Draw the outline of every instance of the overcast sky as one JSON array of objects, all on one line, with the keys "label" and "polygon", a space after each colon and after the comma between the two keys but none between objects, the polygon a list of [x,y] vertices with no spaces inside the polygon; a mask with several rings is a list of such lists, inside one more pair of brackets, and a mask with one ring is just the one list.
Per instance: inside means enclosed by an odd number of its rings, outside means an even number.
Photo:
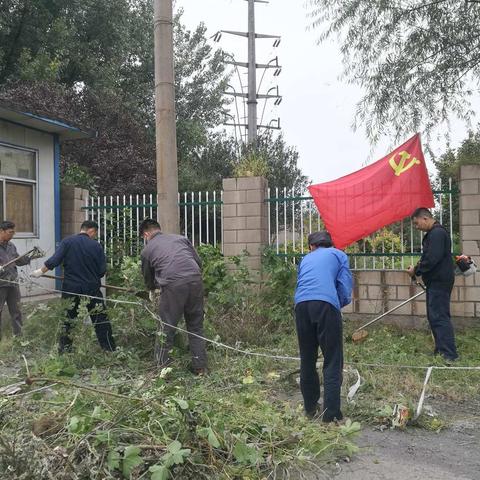
[{"label": "overcast sky", "polygon": [[[277,55],[283,68],[280,77],[266,76],[258,93],[264,93],[273,86],[278,84],[283,101],[279,107],[273,107],[273,101],[268,102],[262,123],[268,123],[271,119],[280,117],[283,132],[288,144],[296,147],[300,154],[299,164],[304,173],[315,183],[331,180],[360,169],[368,161],[373,161],[386,155],[392,145],[389,139],[384,139],[373,150],[361,129],[356,132],[351,129],[356,103],[361,99],[361,90],[339,80],[342,67],[337,45],[333,42],[317,45],[318,32],[307,29],[309,22],[304,0],[271,0],[269,4],[256,3],[256,33],[276,34],[282,37],[280,46],[274,50],[271,40],[257,39],[257,63],[266,63]],[[191,30],[202,21],[206,24],[209,37],[219,30],[230,30],[247,31],[247,2],[243,0],[177,0],[177,7],[184,7],[183,21]],[[247,61],[247,39],[223,34],[219,46],[234,54],[237,61]],[[466,136],[465,127],[454,123],[451,145],[455,147]],[[437,155],[445,149],[445,142],[431,146]],[[262,112],[263,103],[259,103],[259,118]],[[238,79],[234,85],[239,90]],[[429,171],[434,169],[429,162]]]}]

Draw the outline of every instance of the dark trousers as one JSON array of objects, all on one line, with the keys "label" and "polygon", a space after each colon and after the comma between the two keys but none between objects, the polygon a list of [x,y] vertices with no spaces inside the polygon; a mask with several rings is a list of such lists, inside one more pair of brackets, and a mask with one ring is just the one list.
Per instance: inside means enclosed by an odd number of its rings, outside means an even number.
[{"label": "dark trousers", "polygon": [[[174,338],[176,330],[168,325],[177,326],[182,316],[184,315],[187,331],[203,337],[204,299],[204,293],[202,280],[188,282],[182,281],[172,283],[163,288],[159,300],[159,314],[160,318],[164,324],[159,323],[159,329],[155,347],[155,360],[159,366],[166,365],[169,361],[169,354],[173,346]],[[205,341],[193,335],[189,335],[189,345],[192,358],[192,367],[195,369],[206,368],[207,364],[207,360],[205,346]]]},{"label": "dark trousers", "polygon": [[445,358],[451,360],[458,358],[455,342],[455,338],[450,313],[450,301],[451,291],[432,287],[427,287],[426,295],[427,311],[427,317],[434,337],[435,345],[435,353],[440,354]]},{"label": "dark trousers", "polygon": [[21,297],[20,294],[20,288],[16,285],[11,286],[0,287],[0,339],[1,337],[1,316],[3,309],[5,303],[7,303],[8,308],[13,331],[14,335],[20,335],[22,327],[22,318],[20,302]]},{"label": "dark trousers", "polygon": [[[111,325],[106,314],[106,308],[103,300],[97,299],[90,299],[87,308],[99,343],[101,348],[106,351],[114,351],[116,347],[113,337]],[[62,299],[72,299],[72,306],[68,309],[67,314],[68,319],[64,324],[64,328],[59,341],[59,349],[60,353],[71,350],[72,342],[70,335],[74,320],[77,318],[79,305],[80,301],[83,297],[67,293],[62,293]],[[98,290],[93,292],[89,292],[88,295],[99,297],[103,297],[101,292]]]},{"label": "dark trousers", "polygon": [[316,365],[319,346],[324,357],[323,370],[324,393],[323,414],[323,421],[328,422],[342,419],[340,392],[343,378],[342,374],[343,368],[343,353],[342,320],[340,312],[329,303],[321,301],[305,301],[297,304],[295,308],[297,333],[301,360],[300,379],[300,384],[304,402],[304,408],[307,413],[315,413],[320,395],[320,384]]}]

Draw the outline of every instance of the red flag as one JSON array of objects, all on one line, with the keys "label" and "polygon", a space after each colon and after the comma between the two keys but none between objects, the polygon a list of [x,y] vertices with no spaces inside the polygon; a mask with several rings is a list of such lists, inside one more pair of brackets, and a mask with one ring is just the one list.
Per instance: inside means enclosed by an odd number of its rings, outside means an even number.
[{"label": "red flag", "polygon": [[352,243],[367,236],[379,229],[412,214],[417,207],[434,207],[433,195],[421,147],[420,136],[417,134],[391,153],[374,163],[362,169],[333,181],[310,186],[309,190],[336,247],[343,248]]}]

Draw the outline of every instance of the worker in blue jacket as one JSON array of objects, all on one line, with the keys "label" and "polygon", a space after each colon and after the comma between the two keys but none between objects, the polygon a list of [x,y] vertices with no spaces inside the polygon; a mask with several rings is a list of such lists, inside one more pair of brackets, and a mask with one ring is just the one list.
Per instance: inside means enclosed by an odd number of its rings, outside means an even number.
[{"label": "worker in blue jacket", "polygon": [[72,342],[70,335],[72,323],[78,315],[78,309],[81,298],[95,297],[89,299],[87,306],[100,346],[103,350],[110,351],[115,350],[115,344],[112,334],[112,329],[106,313],[105,304],[100,290],[101,280],[106,271],[106,262],[105,255],[101,246],[95,239],[98,233],[98,226],[96,222],[87,220],[82,223],[80,233],[66,238],[62,241],[53,256],[46,261],[43,267],[32,272],[30,276],[37,278],[63,264],[64,274],[62,289],[62,298],[72,300],[72,305],[67,312],[68,319],[64,324],[64,330],[60,338],[59,347],[59,353],[71,350]]},{"label": "worker in blue jacket", "polygon": [[[342,381],[343,359],[342,319],[340,309],[351,302],[352,286],[352,277],[349,267],[348,258],[345,253],[335,248],[328,232],[322,231],[309,234],[308,241],[310,252],[302,260],[299,266],[297,284],[295,294],[295,316],[301,361],[300,382],[306,416],[312,418],[321,413],[324,423],[342,419],[340,394]],[[321,409],[318,404],[320,397],[320,384],[316,365],[319,346],[323,355],[324,403]]]}]

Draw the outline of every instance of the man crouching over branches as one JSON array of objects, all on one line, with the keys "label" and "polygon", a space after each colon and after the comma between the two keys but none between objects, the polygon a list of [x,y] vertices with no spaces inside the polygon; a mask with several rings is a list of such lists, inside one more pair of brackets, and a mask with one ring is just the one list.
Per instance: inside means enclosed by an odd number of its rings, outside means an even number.
[{"label": "man crouching over branches", "polygon": [[[300,374],[300,382],[306,416],[312,418],[321,413],[324,423],[342,419],[340,394],[342,381],[343,359],[342,320],[340,309],[351,302],[352,284],[352,277],[347,256],[344,252],[334,248],[329,232],[322,231],[310,234],[308,238],[310,253],[303,258],[299,266],[297,284],[295,294],[295,315],[301,361]],[[320,385],[316,366],[319,346],[324,357],[323,368],[324,400],[323,409],[319,409]]]},{"label": "man crouching over branches", "polygon": [[[170,363],[170,352],[172,348],[175,334],[175,329],[183,314],[189,334],[189,344],[192,357],[192,371],[198,375],[205,374],[207,363],[205,341],[198,336],[203,337],[204,299],[204,293],[201,269],[201,260],[189,240],[179,235],[162,233],[158,222],[151,219],[145,219],[140,226],[140,234],[147,242],[141,254],[142,270],[146,286],[151,291],[151,299],[156,300],[160,319],[158,335],[155,346],[155,360],[159,366],[164,366]],[[155,298],[154,290],[160,290],[159,299]]]}]

